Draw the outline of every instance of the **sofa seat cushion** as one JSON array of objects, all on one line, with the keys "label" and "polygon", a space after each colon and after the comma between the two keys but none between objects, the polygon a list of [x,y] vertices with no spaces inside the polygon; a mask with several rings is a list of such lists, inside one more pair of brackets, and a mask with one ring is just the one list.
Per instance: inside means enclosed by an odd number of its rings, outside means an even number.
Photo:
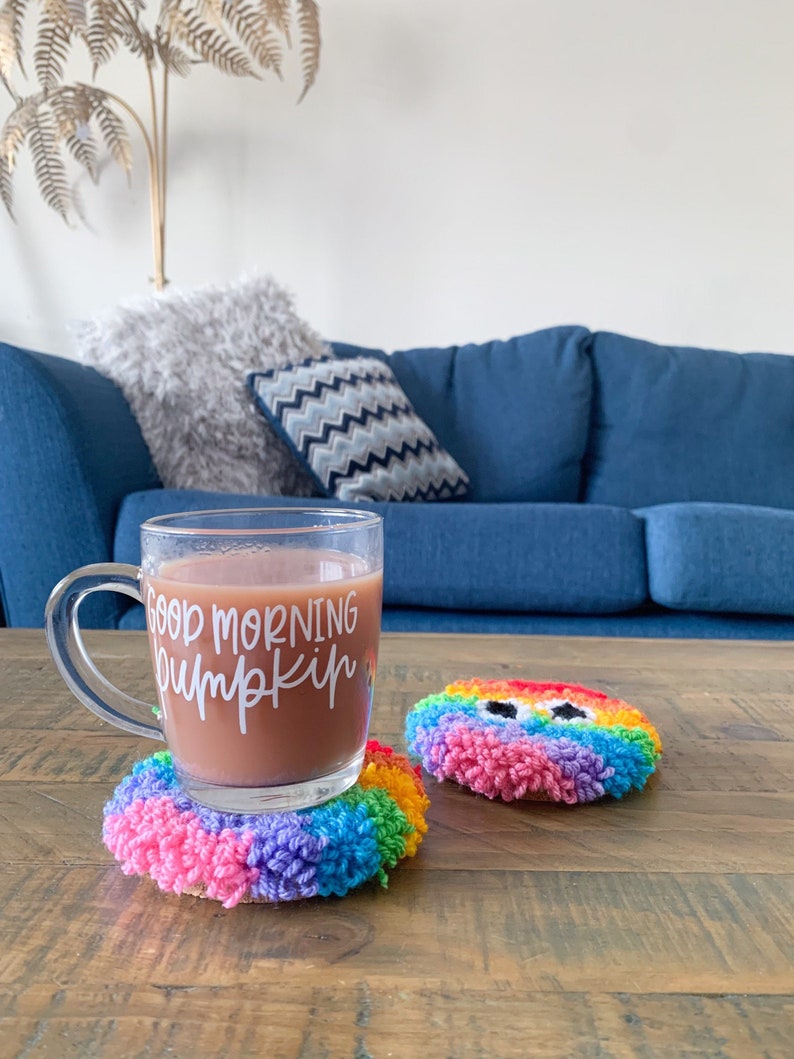
[{"label": "sofa seat cushion", "polygon": [[[649,603],[633,611],[617,614],[592,615],[459,611],[442,611],[437,609],[389,608],[384,612],[383,631],[402,632],[465,633],[507,635],[622,637],[629,638],[702,638],[748,640],[794,640],[794,617],[762,616],[735,614],[716,614],[676,611]],[[136,608],[142,613],[123,617],[123,622],[138,621],[132,628],[144,628],[142,608]]]},{"label": "sofa seat cushion", "polygon": [[[383,631],[390,632],[555,636],[578,636],[652,638],[709,638],[747,640],[794,640],[794,618],[729,614],[712,614],[677,611],[649,604],[630,612],[606,615],[548,614],[487,611],[454,611],[426,608],[386,607],[383,616]],[[141,630],[145,628],[145,613],[143,607],[135,605],[119,620],[118,628]]]},{"label": "sofa seat cushion", "polygon": [[[418,348],[391,353],[387,360],[417,413],[468,474],[470,499],[481,502],[570,502],[578,500],[582,461],[587,440],[591,397],[591,368],[587,347],[589,333],[584,327],[560,326],[501,341],[442,348]],[[356,352],[356,346],[332,343],[335,353],[351,356]],[[361,348],[361,355],[372,355],[373,351]]]},{"label": "sofa seat cushion", "polygon": [[648,598],[642,521],[625,509],[567,504],[447,504],[359,503],[351,505],[328,499],[310,501],[174,490],[157,490],[129,495],[120,507],[114,554],[118,562],[139,563],[139,524],[147,518],[171,512],[235,506],[281,506],[356,507],[376,511],[384,516],[384,601],[386,605],[462,610],[596,614],[623,612],[641,604]]},{"label": "sofa seat cushion", "polygon": [[789,573],[794,567],[794,512],[753,506],[707,503],[673,503],[636,511],[645,520],[649,589],[651,598],[658,604],[684,611],[717,612],[794,616],[794,580]]},{"label": "sofa seat cushion", "polygon": [[794,357],[774,354],[741,354],[700,349],[666,347],[607,333],[595,333],[591,341],[594,376],[593,422],[585,467],[584,499],[590,502],[636,507],[683,501],[707,501],[794,508]]}]

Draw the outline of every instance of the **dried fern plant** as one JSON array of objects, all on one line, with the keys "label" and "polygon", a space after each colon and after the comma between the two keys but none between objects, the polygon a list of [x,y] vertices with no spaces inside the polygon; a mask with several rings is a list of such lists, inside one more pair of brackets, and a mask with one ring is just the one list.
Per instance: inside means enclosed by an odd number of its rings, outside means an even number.
[{"label": "dried fern plant", "polygon": [[[320,56],[319,8],[315,0],[162,0],[153,28],[145,27],[146,0],[4,0],[0,5],[0,77],[15,103],[0,135],[0,197],[13,218],[12,178],[19,149],[27,142],[41,196],[68,224],[79,208],[67,174],[69,156],[85,169],[94,183],[99,179],[98,157],[102,148],[129,174],[132,166],[132,152],[126,121],[131,119],[142,137],[148,161],[154,260],[154,284],[159,291],[165,286],[164,261],[169,76],[186,77],[197,63],[205,63],[232,77],[258,77],[263,70],[281,77],[283,53],[297,27],[303,79],[301,100],[315,80]],[[94,83],[98,73],[122,47],[143,61],[150,109],[147,122],[122,98]],[[38,9],[32,62],[39,91],[24,97],[15,89],[14,76],[26,76],[22,61],[26,24],[35,3]],[[64,83],[64,71],[76,41],[86,46],[92,69],[92,83]]]}]

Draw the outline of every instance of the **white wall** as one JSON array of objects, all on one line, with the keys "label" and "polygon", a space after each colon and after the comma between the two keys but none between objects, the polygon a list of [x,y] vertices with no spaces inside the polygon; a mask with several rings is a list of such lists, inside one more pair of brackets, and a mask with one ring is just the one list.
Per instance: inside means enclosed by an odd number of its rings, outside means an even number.
[{"label": "white wall", "polygon": [[[321,0],[324,43],[319,81],[299,107],[297,68],[284,81],[236,81],[203,69],[173,89],[167,274],[179,287],[232,280],[245,271],[269,272],[293,290],[299,311],[324,335],[386,347],[482,340],[572,321],[658,340],[737,349],[794,350],[794,5],[784,0]],[[108,167],[98,188],[80,184],[92,229],[70,230],[39,200],[27,160],[16,178],[18,226],[0,215],[0,339],[67,353],[64,322],[146,293],[151,266],[143,149],[136,140],[136,168],[131,192],[119,171]],[[140,69],[131,61],[103,82],[142,108],[146,99]]]}]

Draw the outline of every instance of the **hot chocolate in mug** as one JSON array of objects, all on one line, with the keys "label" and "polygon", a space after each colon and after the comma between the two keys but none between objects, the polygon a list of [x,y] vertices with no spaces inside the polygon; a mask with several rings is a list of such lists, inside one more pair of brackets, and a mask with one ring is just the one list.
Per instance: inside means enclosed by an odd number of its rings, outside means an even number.
[{"label": "hot chocolate in mug", "polygon": [[[196,801],[222,811],[252,813],[298,809],[318,804],[354,785],[362,765],[371,710],[381,623],[383,564],[382,519],[366,511],[295,508],[212,510],[152,517],[141,526],[141,567],[112,563],[84,567],[67,576],[54,589],[47,604],[45,625],[50,651],[63,678],[77,698],[100,717],[129,732],[167,742],[180,785]],[[78,619],[80,601],[100,589],[122,592],[143,603],[158,701],[159,725],[133,717],[154,709],[116,688],[99,672],[85,649]]]}]

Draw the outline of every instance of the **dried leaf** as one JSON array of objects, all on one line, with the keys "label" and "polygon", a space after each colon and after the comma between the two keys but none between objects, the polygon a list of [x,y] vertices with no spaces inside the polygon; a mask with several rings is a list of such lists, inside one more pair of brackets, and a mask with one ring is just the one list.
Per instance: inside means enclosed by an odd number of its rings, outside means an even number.
[{"label": "dried leaf", "polygon": [[77,30],[84,30],[87,24],[87,11],[86,0],[66,0],[66,5],[71,25]]},{"label": "dried leaf", "polygon": [[262,10],[247,3],[226,4],[224,11],[224,17],[254,60],[261,68],[272,70],[280,77],[282,53],[266,15]]},{"label": "dried leaf", "polygon": [[113,4],[99,0],[93,5],[92,16],[84,35],[92,62],[94,76],[98,69],[109,61],[117,51],[119,43],[123,35],[123,28],[119,23],[118,12]]},{"label": "dried leaf", "polygon": [[92,115],[96,120],[105,143],[117,163],[124,169],[127,174],[131,173],[133,159],[131,146],[124,123],[114,111],[108,102],[105,93],[100,89],[85,87],[92,106]]},{"label": "dried leaf", "polygon": [[303,74],[303,90],[299,98],[299,102],[303,99],[315,81],[319,65],[321,41],[320,34],[320,19],[319,10],[316,0],[297,0],[298,10],[298,21],[301,39],[301,51]]},{"label": "dried leaf", "polygon": [[[18,62],[21,69],[21,59],[23,47],[23,27],[25,12],[28,0],[8,0],[0,6],[0,74],[8,80],[14,62]],[[13,55],[10,61],[3,56]]]},{"label": "dried leaf", "polygon": [[171,31],[174,37],[191,49],[199,58],[225,73],[234,76],[253,76],[254,72],[245,53],[233,43],[224,31],[207,25],[195,11],[176,11],[171,23]]},{"label": "dried leaf", "polygon": [[13,173],[18,152],[27,140],[43,200],[66,220],[75,207],[75,192],[68,185],[64,160],[66,152],[96,180],[98,149],[105,146],[127,174],[132,170],[132,151],[125,124],[114,107],[127,105],[94,85],[61,83],[75,37],[86,41],[95,73],[124,46],[150,66],[158,59],[167,72],[186,77],[195,62],[203,61],[232,76],[257,76],[255,69],[271,70],[281,77],[282,45],[289,45],[293,22],[297,22],[303,80],[302,99],[315,81],[321,55],[318,0],[245,0],[162,0],[153,35],[141,23],[140,14],[146,11],[146,0],[38,0],[40,11],[35,31],[34,66],[42,91],[21,100],[11,87],[9,77],[17,65],[22,70],[23,24],[30,0],[0,0],[0,80],[8,86],[16,103],[0,134],[0,198],[11,213]]},{"label": "dried leaf", "polygon": [[40,192],[46,204],[61,216],[65,222],[69,224],[69,210],[71,199],[65,168],[58,152],[54,129],[46,113],[38,111],[31,125],[28,137],[36,177]]},{"label": "dried leaf", "polygon": [[181,77],[187,77],[192,69],[192,63],[190,57],[182,50],[158,35],[155,41],[157,53],[165,68],[170,72]]},{"label": "dried leaf", "polygon": [[56,131],[57,140],[64,140],[75,133],[78,126],[78,122],[72,110],[53,106],[52,111],[55,119]]},{"label": "dried leaf", "polygon": [[4,157],[0,156],[0,197],[9,215],[14,219],[11,172]]},{"label": "dried leaf", "polygon": [[46,101],[52,112],[55,122],[57,139],[63,141],[73,157],[87,169],[93,180],[97,178],[97,145],[90,124],[95,119],[102,134],[103,139],[117,163],[129,173],[132,163],[132,152],[124,123],[113,110],[106,93],[95,86],[78,83],[74,85],[61,86],[47,96]]},{"label": "dried leaf", "polygon": [[16,155],[26,138],[36,115],[37,108],[43,97],[38,95],[20,101],[7,119],[0,134],[0,157],[5,161],[9,173],[13,173],[15,167]]},{"label": "dried leaf", "polygon": [[34,65],[39,83],[45,91],[54,89],[61,80],[68,55],[71,34],[68,26],[62,21],[54,21],[44,14],[39,23],[36,47],[34,54]]},{"label": "dried leaf", "polygon": [[161,0],[160,8],[156,24],[156,35],[167,39],[170,34],[170,28],[176,13],[179,7],[179,0]]},{"label": "dried leaf", "polygon": [[0,10],[0,74],[7,83],[10,79],[13,68],[21,51],[21,27],[18,22],[16,12],[11,3],[6,3]]},{"label": "dried leaf", "polygon": [[87,169],[93,180],[95,176],[96,166],[96,148],[89,125],[92,111],[91,102],[86,92],[79,86],[61,86],[52,93],[48,94],[47,100],[55,120],[58,141],[63,141],[74,158]]},{"label": "dried leaf", "polygon": [[94,185],[98,182],[97,153],[97,145],[88,126],[78,126],[74,134],[66,137],[64,141],[66,147],[73,158],[87,170]]},{"label": "dried leaf", "polygon": [[63,22],[71,26],[71,19],[68,0],[40,0],[43,16],[51,21],[58,22]]},{"label": "dried leaf", "polygon": [[[217,27],[221,26],[223,19],[223,14],[224,0],[200,0],[196,10],[198,15],[206,22]],[[227,6],[235,6],[233,2]]]},{"label": "dried leaf", "polygon": [[85,24],[85,5],[79,0],[39,0],[42,10],[39,20],[39,24],[46,20],[62,26],[71,38],[81,31]]},{"label": "dried leaf", "polygon": [[116,52],[124,34],[124,27],[119,10],[111,0],[94,0],[91,18],[85,34],[85,38],[93,64],[94,75],[97,69],[109,61]]},{"label": "dried leaf", "polygon": [[59,86],[50,93],[39,93],[21,101],[7,120],[0,135],[0,162],[3,200],[10,213],[12,177],[18,150],[25,141],[29,143],[37,181],[44,201],[68,222],[73,202],[64,164],[60,154],[60,144],[64,145],[74,159],[86,169],[95,183],[97,178],[96,144],[88,123],[101,94],[87,86]]},{"label": "dried leaf", "polygon": [[265,17],[285,39],[287,46],[291,47],[291,38],[290,34],[292,21],[291,0],[260,0],[261,9]]},{"label": "dried leaf", "polygon": [[58,117],[68,115],[72,120],[74,124],[86,124],[90,121],[93,109],[90,86],[76,85],[62,86],[53,93],[48,96],[51,107]]},{"label": "dried leaf", "polygon": [[144,31],[138,32],[125,32],[123,39],[130,52],[134,55],[139,55],[144,57],[147,63],[152,61],[156,52],[155,44],[152,38]]},{"label": "dried leaf", "polygon": [[92,17],[83,35],[91,55],[94,76],[99,68],[108,62],[116,52],[120,43],[124,43],[133,55],[143,55],[148,62],[152,60],[156,50],[154,41],[147,31],[129,14],[129,10],[119,4],[114,0],[92,0]]}]

